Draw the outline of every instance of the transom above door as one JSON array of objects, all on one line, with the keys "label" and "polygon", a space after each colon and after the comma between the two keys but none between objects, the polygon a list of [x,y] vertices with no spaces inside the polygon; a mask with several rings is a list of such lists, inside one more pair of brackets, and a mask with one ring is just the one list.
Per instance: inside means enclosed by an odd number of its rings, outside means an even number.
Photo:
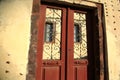
[{"label": "transom above door", "polygon": [[[89,79],[88,78],[88,74],[89,76],[88,70],[90,67],[90,66],[88,67],[89,62],[92,62],[87,58],[93,56],[92,52],[92,48],[89,52],[90,48],[88,46],[88,43],[92,42],[87,40],[92,40],[92,38],[87,36],[91,35],[90,30],[89,32],[89,27],[91,27],[91,25],[88,26],[89,22],[87,22],[89,17],[88,16],[89,13],[87,11],[70,8],[59,7],[46,5],[41,5],[40,8],[40,24],[38,40],[39,42],[38,46],[40,45],[39,50],[38,48],[39,56],[38,67],[37,71],[38,70],[37,76],[38,74],[37,80],[91,80]],[[92,45],[89,45],[90,46],[92,47]],[[91,73],[92,75],[92,72]]]}]

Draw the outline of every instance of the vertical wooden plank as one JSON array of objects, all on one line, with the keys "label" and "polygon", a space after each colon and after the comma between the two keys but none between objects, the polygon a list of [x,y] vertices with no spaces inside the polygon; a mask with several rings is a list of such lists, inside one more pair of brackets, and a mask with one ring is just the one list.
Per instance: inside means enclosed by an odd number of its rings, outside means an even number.
[{"label": "vertical wooden plank", "polygon": [[100,62],[100,80],[104,80],[105,78],[105,64],[104,66],[105,62],[105,55],[104,57],[105,53],[104,51],[105,51],[104,47],[105,49],[104,38],[105,34],[104,33],[103,23],[102,18],[103,18],[102,13],[102,6],[104,5],[98,4],[97,5],[98,13],[99,23],[98,21],[99,33],[99,50],[100,56],[99,54]]},{"label": "vertical wooden plank", "polygon": [[73,40],[74,36],[73,33],[74,35],[73,31],[74,33],[74,25],[73,21],[74,23],[73,16],[74,12],[72,9],[71,11],[69,7],[68,9],[68,17],[67,30],[67,80],[73,80],[74,78],[73,65],[73,48],[74,50],[73,46],[74,48],[73,43],[74,45],[73,41],[74,39]]},{"label": "vertical wooden plank", "polygon": [[62,28],[61,32],[62,30],[61,34],[62,32],[61,40],[62,38],[61,47],[62,45],[61,50],[61,80],[65,80],[65,75],[66,77],[65,73],[66,75],[66,69],[65,71],[66,67],[65,69],[66,61],[65,62],[66,54],[66,9],[64,8],[62,8],[62,12],[63,10],[62,15]]},{"label": "vertical wooden plank", "polygon": [[77,80],[77,69],[78,68],[74,67],[74,80]]},{"label": "vertical wooden plank", "polygon": [[38,40],[37,49],[36,62],[37,63],[36,70],[36,80],[42,80],[42,75],[41,77],[42,73],[41,75],[42,71],[41,73],[42,69],[41,71],[42,62],[42,58],[43,48],[43,35],[44,31],[45,19],[45,14],[46,6],[41,5],[40,8],[40,20],[38,28]]}]

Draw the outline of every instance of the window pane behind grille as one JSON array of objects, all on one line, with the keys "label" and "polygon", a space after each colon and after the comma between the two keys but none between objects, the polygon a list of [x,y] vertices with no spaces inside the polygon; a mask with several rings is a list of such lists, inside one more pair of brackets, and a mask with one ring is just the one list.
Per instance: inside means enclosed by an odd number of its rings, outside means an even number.
[{"label": "window pane behind grille", "polygon": [[53,34],[54,36],[53,31],[53,23],[46,23],[45,30],[45,42],[52,42],[53,40]]},{"label": "window pane behind grille", "polygon": [[74,42],[80,42],[80,34],[81,36],[80,31],[81,31],[79,25],[80,24],[74,24]]}]

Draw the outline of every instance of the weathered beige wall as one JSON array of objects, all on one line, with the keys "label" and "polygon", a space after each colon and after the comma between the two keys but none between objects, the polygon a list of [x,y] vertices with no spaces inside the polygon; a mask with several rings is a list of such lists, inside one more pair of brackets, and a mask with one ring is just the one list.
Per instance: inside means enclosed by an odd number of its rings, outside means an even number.
[{"label": "weathered beige wall", "polygon": [[94,1],[99,2],[104,4],[105,14],[106,29],[107,37],[107,42],[108,54],[108,58],[109,74],[109,80],[120,80],[120,61],[119,63],[120,59],[120,0],[91,0],[89,1]]},{"label": "weathered beige wall", "polygon": [[[31,21],[30,17],[32,8],[32,0],[0,0],[0,80],[25,80],[27,71],[28,53],[29,49],[30,37],[30,27]],[[109,76],[110,80],[120,80],[120,62],[119,64],[120,56],[120,16],[120,4],[119,0],[90,0],[90,1],[103,3],[104,4],[105,12],[105,20],[106,24],[107,40],[108,54]],[[64,1],[69,1],[73,2],[74,1],[79,1],[77,0],[61,0]]]},{"label": "weathered beige wall", "polygon": [[112,80],[120,80],[120,61],[119,63],[120,59],[120,1],[118,0],[92,0],[90,1],[95,1],[100,2],[104,4],[105,14],[106,29],[107,35],[107,40],[108,54],[108,58],[109,74],[109,79]]},{"label": "weathered beige wall", "polygon": [[30,20],[32,4],[32,0],[0,0],[0,80],[25,80],[27,71],[28,53],[29,49],[30,37],[30,24],[31,24]]},{"label": "weathered beige wall", "polygon": [[109,72],[109,76],[110,80],[120,80],[120,61],[119,63],[120,59],[120,1],[118,0],[109,0],[111,1],[106,0],[102,3],[104,3],[105,10],[106,22],[106,26],[107,32],[106,30],[107,34],[107,42],[108,46],[107,44],[108,50],[108,58]]}]

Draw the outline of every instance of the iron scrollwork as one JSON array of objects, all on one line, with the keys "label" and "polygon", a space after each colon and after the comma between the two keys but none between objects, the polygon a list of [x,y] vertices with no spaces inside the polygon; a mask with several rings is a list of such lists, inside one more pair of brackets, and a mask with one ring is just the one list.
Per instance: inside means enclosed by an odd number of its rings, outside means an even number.
[{"label": "iron scrollwork", "polygon": [[52,59],[57,60],[61,59],[60,58],[60,48],[61,44],[60,46],[61,40],[61,25],[62,11],[58,9],[48,8],[46,10],[46,22],[53,23],[52,27],[53,25],[53,32],[51,33],[54,33],[50,36],[52,36],[52,40],[47,42],[44,42],[43,49],[43,59],[46,60],[46,59],[49,60],[54,60]]},{"label": "iron scrollwork", "polygon": [[[77,31],[77,34],[74,34],[74,59],[86,59],[87,58],[87,31],[86,31],[86,14],[85,13],[77,12],[74,13],[74,24],[75,24],[75,26],[74,26],[74,31],[75,31],[76,23],[79,28],[78,29],[79,29],[79,31]],[[77,39],[75,43],[75,38]],[[75,36],[78,36],[78,37],[75,37]],[[79,38],[78,40],[77,38]],[[74,32],[75,33],[75,32]]]}]

